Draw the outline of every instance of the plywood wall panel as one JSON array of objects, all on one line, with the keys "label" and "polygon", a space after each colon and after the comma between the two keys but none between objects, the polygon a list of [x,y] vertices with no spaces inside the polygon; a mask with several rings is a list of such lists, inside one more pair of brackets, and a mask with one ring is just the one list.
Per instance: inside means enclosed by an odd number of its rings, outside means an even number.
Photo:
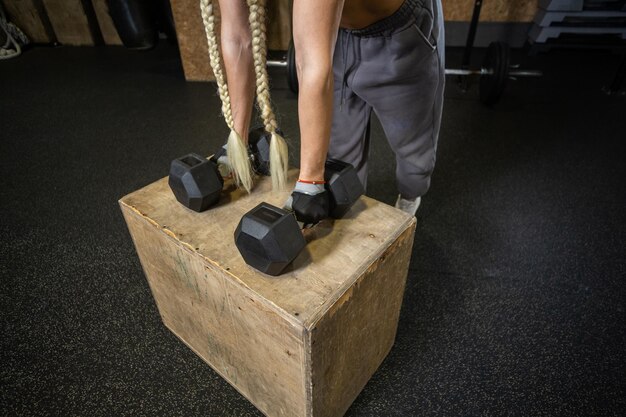
[{"label": "plywood wall panel", "polygon": [[[501,22],[531,22],[538,8],[538,0],[483,0],[480,21]],[[443,0],[444,17],[446,21],[470,21],[472,14],[474,5],[474,1],[468,0]]]},{"label": "plywood wall panel", "polygon": [[35,4],[35,0],[21,0],[17,1],[11,0],[4,0],[2,3],[8,15],[10,21],[17,25],[29,38],[33,43],[50,43],[54,41],[49,35],[45,28],[44,24]]},{"label": "plywood wall panel", "polygon": [[90,30],[88,20],[80,0],[42,0],[57,38],[61,44],[82,46],[83,45],[95,45]]},{"label": "plywood wall panel", "polygon": [[[199,6],[199,0],[171,0],[171,6],[174,19],[180,54],[186,80],[189,81],[214,81],[215,79],[210,66],[206,36]],[[219,15],[219,8],[216,8],[216,14]]]},{"label": "plywood wall panel", "polygon": [[268,36],[268,48],[274,50],[287,50],[292,37],[291,16],[291,5],[292,1],[288,0],[276,0],[268,2],[268,20],[267,24]]},{"label": "plywood wall panel", "polygon": [[122,42],[113,23],[106,0],[92,0],[93,7],[95,12],[105,45],[122,45]]}]

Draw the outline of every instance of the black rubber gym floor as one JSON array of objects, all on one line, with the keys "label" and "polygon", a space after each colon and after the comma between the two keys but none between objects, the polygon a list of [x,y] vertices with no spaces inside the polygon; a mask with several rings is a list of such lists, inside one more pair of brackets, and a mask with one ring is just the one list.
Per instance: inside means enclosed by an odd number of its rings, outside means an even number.
[{"label": "black rubber gym floor", "polygon": [[[395,347],[349,410],[347,416],[619,416],[626,410],[626,246],[626,97],[603,95],[601,87],[610,83],[619,57],[601,51],[554,51],[527,61],[527,66],[545,70],[542,80],[524,79],[510,85],[501,103],[491,110],[478,104],[475,89],[463,95],[449,77],[437,164],[432,186],[420,207],[414,249]],[[176,49],[163,44],[153,51],[139,53],[119,48],[34,48],[16,60],[0,61],[0,212],[1,414],[8,416],[258,416],[262,415],[162,325],[116,200],[167,174],[170,160],[191,151],[209,154],[227,137],[213,83],[185,83]],[[395,202],[392,155],[376,122],[368,195],[388,203]],[[278,68],[273,70],[274,98],[283,127],[298,154],[296,102]],[[460,50],[449,50],[447,63],[450,68],[460,61]]]}]

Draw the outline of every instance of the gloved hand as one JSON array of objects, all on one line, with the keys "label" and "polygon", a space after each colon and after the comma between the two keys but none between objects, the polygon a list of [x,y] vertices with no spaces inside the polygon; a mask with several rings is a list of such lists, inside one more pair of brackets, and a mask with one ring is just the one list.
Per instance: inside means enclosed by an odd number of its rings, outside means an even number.
[{"label": "gloved hand", "polygon": [[[248,154],[254,170],[258,175],[270,176],[269,159],[270,135],[265,131],[263,127],[258,127],[250,130],[248,137]],[[227,154],[227,145],[222,145],[211,159],[218,164],[218,168],[221,175],[225,178],[230,177],[232,168]],[[277,128],[277,132],[282,136],[282,131]]]},{"label": "gloved hand", "polygon": [[311,184],[298,181],[291,195],[285,204],[285,208],[294,212],[298,221],[307,224],[315,224],[329,216],[329,196],[325,189],[323,184]]},{"label": "gloved hand", "polygon": [[211,159],[218,165],[218,169],[223,178],[228,178],[231,174],[231,167],[228,158],[226,150],[226,145],[221,146]]}]

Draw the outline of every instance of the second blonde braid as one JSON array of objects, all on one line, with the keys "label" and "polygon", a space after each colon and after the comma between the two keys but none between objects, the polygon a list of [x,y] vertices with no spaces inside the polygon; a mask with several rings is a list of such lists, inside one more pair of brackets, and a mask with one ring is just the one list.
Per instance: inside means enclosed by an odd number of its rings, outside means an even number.
[{"label": "second blonde braid", "polygon": [[287,181],[288,159],[288,148],[284,139],[277,131],[278,127],[275,115],[271,106],[270,97],[269,79],[266,64],[267,50],[266,27],[265,21],[266,15],[265,0],[247,0],[250,11],[249,18],[252,35],[254,68],[256,77],[256,87],[257,101],[265,129],[271,135],[270,146],[270,172],[273,188],[279,190],[284,189]]},{"label": "second blonde braid", "polygon": [[227,143],[227,154],[231,170],[234,176],[236,183],[241,186],[249,193],[253,185],[252,176],[252,169],[246,146],[241,136],[235,129],[228,87],[221,64],[221,57],[215,28],[216,20],[213,10],[213,4],[211,0],[200,0],[200,7],[206,33],[207,39],[210,62],[218,86],[218,90],[222,104],[222,112],[227,125],[231,129]]}]

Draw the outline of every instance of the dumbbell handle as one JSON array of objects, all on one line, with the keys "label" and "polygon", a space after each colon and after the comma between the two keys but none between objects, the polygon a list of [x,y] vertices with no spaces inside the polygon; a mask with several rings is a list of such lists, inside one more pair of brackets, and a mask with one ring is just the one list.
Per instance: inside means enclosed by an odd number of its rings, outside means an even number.
[{"label": "dumbbell handle", "polygon": [[267,60],[266,65],[272,67],[279,67],[286,68],[287,66],[287,61],[285,60]]}]

